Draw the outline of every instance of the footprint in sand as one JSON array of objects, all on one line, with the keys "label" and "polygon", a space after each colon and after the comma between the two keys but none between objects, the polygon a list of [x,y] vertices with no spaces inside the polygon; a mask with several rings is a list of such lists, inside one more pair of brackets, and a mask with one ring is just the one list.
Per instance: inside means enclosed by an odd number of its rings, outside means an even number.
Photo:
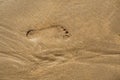
[{"label": "footprint in sand", "polygon": [[34,41],[39,43],[40,42],[46,45],[50,45],[51,47],[51,45],[55,46],[58,45],[62,45],[62,46],[66,44],[68,41],[69,43],[69,38],[71,37],[71,33],[69,32],[67,28],[61,25],[50,25],[52,26],[40,29],[31,29],[26,32],[26,37],[32,41]]}]

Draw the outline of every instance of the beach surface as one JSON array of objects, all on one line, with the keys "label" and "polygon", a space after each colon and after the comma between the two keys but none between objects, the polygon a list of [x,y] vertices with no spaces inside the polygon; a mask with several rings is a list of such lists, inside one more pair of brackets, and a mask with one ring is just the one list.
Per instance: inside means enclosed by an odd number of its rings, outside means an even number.
[{"label": "beach surface", "polygon": [[0,80],[120,80],[120,14],[120,0],[0,0]]}]

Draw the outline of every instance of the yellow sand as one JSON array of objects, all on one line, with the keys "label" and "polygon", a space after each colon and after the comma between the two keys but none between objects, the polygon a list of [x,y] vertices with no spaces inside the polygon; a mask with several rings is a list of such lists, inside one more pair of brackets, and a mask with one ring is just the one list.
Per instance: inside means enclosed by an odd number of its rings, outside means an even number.
[{"label": "yellow sand", "polygon": [[120,80],[120,14],[120,0],[0,0],[0,80]]}]

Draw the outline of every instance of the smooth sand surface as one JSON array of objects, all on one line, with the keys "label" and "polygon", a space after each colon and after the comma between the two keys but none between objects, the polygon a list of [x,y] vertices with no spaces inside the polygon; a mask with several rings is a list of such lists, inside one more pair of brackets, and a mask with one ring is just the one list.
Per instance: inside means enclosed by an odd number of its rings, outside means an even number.
[{"label": "smooth sand surface", "polygon": [[0,80],[120,80],[120,0],[0,0]]}]

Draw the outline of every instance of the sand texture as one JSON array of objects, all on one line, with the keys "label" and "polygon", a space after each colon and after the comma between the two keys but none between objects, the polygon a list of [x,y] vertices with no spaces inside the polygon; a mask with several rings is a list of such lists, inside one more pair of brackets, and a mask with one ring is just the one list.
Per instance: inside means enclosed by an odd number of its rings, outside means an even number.
[{"label": "sand texture", "polygon": [[0,80],[120,80],[120,0],[0,0]]}]

